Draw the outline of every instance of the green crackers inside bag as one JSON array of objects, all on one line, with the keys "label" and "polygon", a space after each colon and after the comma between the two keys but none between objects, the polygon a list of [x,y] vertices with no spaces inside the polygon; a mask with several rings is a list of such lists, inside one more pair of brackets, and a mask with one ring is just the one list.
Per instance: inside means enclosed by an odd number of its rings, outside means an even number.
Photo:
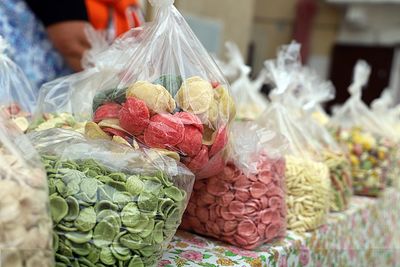
[{"label": "green crackers inside bag", "polygon": [[194,175],[181,164],[152,150],[136,150],[108,141],[87,140],[80,133],[59,129],[54,129],[30,134],[29,136],[40,153],[47,172],[51,213],[54,226],[54,252],[57,266],[153,266],[158,263],[166,246],[177,230],[193,186]]}]

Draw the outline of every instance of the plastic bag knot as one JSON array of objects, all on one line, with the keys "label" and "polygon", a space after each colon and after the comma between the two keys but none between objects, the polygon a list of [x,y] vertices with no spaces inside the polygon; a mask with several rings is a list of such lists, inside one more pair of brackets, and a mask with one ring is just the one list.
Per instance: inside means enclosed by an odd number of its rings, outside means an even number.
[{"label": "plastic bag knot", "polygon": [[174,4],[174,0],[149,0],[150,4],[154,7],[165,7],[170,6]]},{"label": "plastic bag knot", "polygon": [[0,37],[0,56],[4,56],[3,55],[5,56],[5,52],[8,47],[8,44],[6,40],[1,36]]}]

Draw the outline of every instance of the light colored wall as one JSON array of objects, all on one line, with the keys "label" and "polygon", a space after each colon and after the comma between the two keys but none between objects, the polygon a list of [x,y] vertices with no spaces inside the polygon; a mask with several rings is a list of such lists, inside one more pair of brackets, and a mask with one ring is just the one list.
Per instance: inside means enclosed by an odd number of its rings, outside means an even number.
[{"label": "light colored wall", "polygon": [[252,33],[255,0],[176,0],[175,4],[180,11],[185,15],[190,14],[204,18],[221,22],[223,27],[223,33],[220,52],[225,50],[222,47],[225,41],[231,40],[237,43],[243,54],[247,55],[247,50]]},{"label": "light colored wall", "polygon": [[358,28],[352,27],[351,19],[343,22],[340,30],[339,41],[347,43],[383,44],[388,45],[400,43],[400,5],[390,4],[382,4],[364,5],[357,4],[348,6],[348,13],[356,9],[358,20],[362,22],[362,27]]},{"label": "light colored wall", "polygon": [[[292,39],[293,25],[295,17],[296,0],[257,0],[255,7],[254,27],[253,31],[252,40],[256,44],[255,67],[256,72],[260,70],[265,59],[275,58],[277,49],[281,45],[289,43]],[[328,4],[322,1],[318,1],[319,10],[314,23],[311,38],[311,46],[309,63],[315,68],[321,70],[321,75],[326,76],[326,72],[332,48],[337,36],[340,22],[343,16],[343,12],[341,8],[337,6]]]}]

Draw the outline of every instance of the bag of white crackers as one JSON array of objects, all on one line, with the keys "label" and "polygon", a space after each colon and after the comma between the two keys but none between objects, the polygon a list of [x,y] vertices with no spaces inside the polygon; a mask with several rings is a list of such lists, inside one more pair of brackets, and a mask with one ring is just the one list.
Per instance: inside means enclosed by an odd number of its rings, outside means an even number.
[{"label": "bag of white crackers", "polygon": [[288,46],[285,46],[280,50],[276,61],[269,61],[265,62],[265,66],[269,74],[270,80],[275,86],[270,95],[271,103],[258,121],[261,125],[270,130],[283,134],[288,140],[288,148],[285,156],[286,164],[286,168],[285,172],[287,193],[286,194],[286,202],[288,211],[287,216],[287,229],[299,232],[314,230],[323,224],[329,208],[329,201],[330,183],[328,167],[324,164],[322,156],[319,152],[321,148],[320,146],[297,121],[297,117],[293,110],[286,107],[288,100],[291,87],[296,86],[295,81],[295,74],[298,69],[297,65],[300,46],[296,44],[292,44]]},{"label": "bag of white crackers", "polygon": [[49,210],[48,193],[46,174],[39,158],[36,152],[30,143],[14,123],[0,110],[0,231],[0,267],[27,267],[34,266],[49,267],[53,266],[52,241],[52,223]]}]

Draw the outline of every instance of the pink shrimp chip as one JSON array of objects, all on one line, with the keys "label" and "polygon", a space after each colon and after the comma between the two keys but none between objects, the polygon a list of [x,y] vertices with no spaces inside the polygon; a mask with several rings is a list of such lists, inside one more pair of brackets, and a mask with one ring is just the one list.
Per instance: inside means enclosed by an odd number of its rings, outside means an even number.
[{"label": "pink shrimp chip", "polygon": [[189,125],[185,125],[185,133],[182,141],[178,144],[177,145],[177,149],[184,154],[189,156],[190,157],[196,156],[200,151],[202,147],[202,134],[199,130],[199,129],[193,126]]},{"label": "pink shrimp chip", "polygon": [[202,135],[204,131],[204,127],[200,119],[194,114],[187,112],[179,112],[174,114],[174,116],[178,117],[180,119],[184,126],[192,126],[199,130]]},{"label": "pink shrimp chip", "polygon": [[190,170],[196,171],[201,169],[207,164],[209,160],[208,153],[208,149],[207,147],[203,145],[201,149],[197,155],[189,161],[186,165]]},{"label": "pink shrimp chip", "polygon": [[220,175],[222,170],[223,170],[225,163],[224,164],[224,159],[222,155],[222,153],[218,153],[211,158],[210,158],[200,171],[196,173],[196,179],[203,179],[218,175]]},{"label": "pink shrimp chip", "polygon": [[119,118],[119,113],[122,107],[120,104],[111,102],[102,105],[98,108],[97,109],[94,113],[93,121],[96,123],[97,123],[105,119],[114,119]]},{"label": "pink shrimp chip", "polygon": [[222,127],[218,129],[214,142],[211,147],[210,150],[210,154],[209,152],[210,157],[212,157],[223,149],[227,143],[228,138],[227,131],[226,127]]},{"label": "pink shrimp chip", "polygon": [[170,148],[175,146],[181,142],[184,137],[185,129],[180,119],[170,114],[157,114],[150,118],[150,122],[148,126],[144,132],[144,140],[147,145],[151,147],[158,148]]},{"label": "pink shrimp chip", "polygon": [[145,102],[141,100],[134,97],[128,97],[126,101],[122,106],[119,112],[119,119],[121,127],[133,135],[138,135],[142,134],[145,129],[149,124],[150,114],[149,110]]}]

